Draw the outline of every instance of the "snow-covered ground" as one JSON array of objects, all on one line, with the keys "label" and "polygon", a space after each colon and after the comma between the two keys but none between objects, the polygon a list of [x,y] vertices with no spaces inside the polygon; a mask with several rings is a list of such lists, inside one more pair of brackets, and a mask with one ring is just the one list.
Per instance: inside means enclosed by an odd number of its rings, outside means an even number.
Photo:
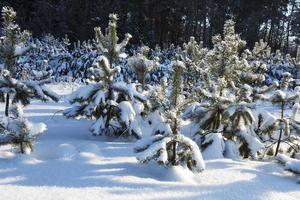
[{"label": "snow-covered ground", "polygon": [[[43,122],[47,124],[48,130],[36,140],[34,153],[30,155],[16,155],[9,152],[9,147],[0,147],[0,200],[29,200],[42,199],[65,200],[106,199],[110,200],[119,199],[133,200],[138,199],[149,200],[147,199],[159,200],[176,199],[180,200],[191,199],[199,200],[206,199],[264,199],[282,199],[286,200],[295,199],[300,199],[300,186],[297,182],[297,177],[290,172],[284,171],[283,167],[274,162],[242,161],[235,161],[227,159],[210,160],[206,162],[206,170],[199,174],[193,174],[187,170],[179,167],[168,169],[153,164],[143,165],[138,163],[133,152],[133,143],[128,142],[112,141],[102,138],[92,136],[89,132],[90,122],[83,120],[78,121],[64,118],[60,112],[69,105],[63,101],[58,103],[47,103],[35,102],[25,109],[26,117],[35,122]],[[68,84],[51,86],[53,89],[62,95],[66,95],[78,86],[72,87]],[[0,104],[1,112],[4,106]]]}]

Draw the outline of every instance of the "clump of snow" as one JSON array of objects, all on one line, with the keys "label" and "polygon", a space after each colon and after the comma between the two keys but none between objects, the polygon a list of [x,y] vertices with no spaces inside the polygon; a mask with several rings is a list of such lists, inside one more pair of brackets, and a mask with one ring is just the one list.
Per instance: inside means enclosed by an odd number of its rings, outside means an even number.
[{"label": "clump of snow", "polygon": [[[157,160],[159,163],[163,163],[163,164],[168,162],[168,158],[166,149],[167,143],[171,141],[173,139],[169,137],[166,137],[156,142],[152,145],[151,146],[152,141],[156,141],[156,140],[151,138],[151,141],[145,138],[137,143],[135,146],[135,151],[139,151],[138,150],[143,148],[144,147],[148,147],[147,149],[139,153],[138,152],[137,159],[141,162],[145,162],[149,161],[154,157],[156,156],[157,152],[160,152],[160,155]],[[159,137],[160,136],[155,136],[155,138]]]},{"label": "clump of snow", "polygon": [[181,184],[190,184],[195,185],[200,183],[201,179],[201,174],[194,173],[187,168],[180,165],[178,166],[171,166],[168,168],[165,167],[156,163],[149,163],[149,164],[141,166],[142,170],[145,171],[148,176],[157,180],[165,182],[178,182]]},{"label": "clump of snow", "polygon": [[226,158],[229,158],[234,160],[239,159],[239,154],[238,145],[232,140],[226,140],[225,143],[225,154],[224,154]]},{"label": "clump of snow", "polygon": [[283,154],[278,154],[277,156],[277,160],[282,163],[284,164],[285,168],[286,169],[296,173],[300,173],[300,160],[292,158],[289,157]]},{"label": "clump of snow", "polygon": [[238,135],[240,135],[247,143],[250,150],[252,156],[255,157],[257,156],[257,152],[264,148],[264,144],[256,137],[254,133],[251,132],[251,129],[248,129],[244,127],[242,127],[241,127],[239,132],[238,130]]},{"label": "clump of snow", "polygon": [[135,119],[136,114],[134,110],[134,108],[133,108],[131,103],[127,101],[123,101],[119,103],[118,106],[121,110],[121,115],[120,117],[123,122],[128,126],[130,123],[131,122]]},{"label": "clump of snow", "polygon": [[76,148],[72,145],[67,143],[61,143],[63,144],[55,145],[51,145],[49,149],[42,149],[34,152],[34,156],[39,159],[42,160],[58,160],[60,159],[65,160],[69,160],[73,158],[77,153],[78,152]]},{"label": "clump of snow", "polygon": [[205,142],[201,143],[204,145],[207,143],[212,143],[206,147],[202,153],[203,157],[205,160],[209,159],[213,159],[224,158],[225,145],[222,134],[220,133],[211,133],[205,136]]},{"label": "clump of snow", "polygon": [[103,117],[102,116],[100,117],[99,118],[96,122],[92,123],[94,124],[90,127],[90,131],[95,135],[102,134],[101,131],[104,129],[105,125],[105,121]]},{"label": "clump of snow", "polygon": [[31,123],[30,131],[30,135],[35,136],[39,135],[41,133],[45,132],[47,129],[46,124],[42,123]]},{"label": "clump of snow", "polygon": [[2,146],[2,151],[0,148],[0,162],[2,158],[3,159],[11,159],[15,158],[16,154],[10,151],[10,149],[6,149],[6,151]]},{"label": "clump of snow", "polygon": [[170,127],[167,123],[166,125],[164,118],[160,115],[159,111],[157,111],[150,113],[147,117],[148,123],[150,124],[151,130],[151,135],[152,135],[158,132],[163,133],[170,133],[172,132]]},{"label": "clump of snow", "polygon": [[99,149],[98,145],[94,144],[87,144],[85,145],[84,145],[78,148],[78,152],[84,152],[98,154],[100,153],[100,149]]}]

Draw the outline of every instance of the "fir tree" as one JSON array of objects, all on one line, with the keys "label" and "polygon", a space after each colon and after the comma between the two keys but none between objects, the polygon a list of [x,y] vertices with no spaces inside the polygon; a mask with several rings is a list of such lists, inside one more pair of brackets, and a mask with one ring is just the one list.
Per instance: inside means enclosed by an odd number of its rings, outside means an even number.
[{"label": "fir tree", "polygon": [[4,68],[1,73],[0,82],[0,90],[2,94],[6,94],[6,100],[5,115],[8,116],[8,113],[10,101],[10,95],[12,103],[21,103],[24,105],[28,105],[31,99],[40,99],[44,101],[51,100],[58,101],[58,96],[46,87],[43,85],[50,82],[50,78],[51,72],[47,72],[44,70],[40,70],[37,74],[36,70],[31,72],[31,80],[20,80],[16,79],[17,73],[20,72],[16,70],[15,63],[17,57],[24,55],[31,49],[36,45],[32,44],[25,46],[25,44],[30,34],[27,31],[21,32],[17,24],[15,24],[15,20],[16,14],[13,9],[8,7],[4,7],[2,13],[4,23],[3,30],[4,35],[2,41],[0,45],[1,51],[1,55],[4,61]]},{"label": "fir tree", "polygon": [[[245,85],[240,88],[236,88],[237,96],[227,96],[227,92],[220,96],[218,92],[210,92],[204,89],[197,89],[202,98],[203,102],[186,110],[184,114],[184,119],[190,119],[194,122],[199,125],[200,129],[199,133],[195,136],[205,155],[207,155],[211,158],[219,158],[225,155],[236,158],[240,155],[243,157],[256,157],[258,152],[263,148],[262,143],[254,131],[253,127],[255,119],[252,113],[252,109],[251,86]],[[230,152],[239,152],[232,156]],[[225,145],[230,145],[230,149]]]},{"label": "fir tree", "polygon": [[[269,89],[258,90],[251,88],[264,80],[264,74],[265,66],[257,62],[248,62],[248,56],[252,56],[250,50],[245,50],[241,57],[239,54],[246,43],[234,31],[234,22],[231,20],[227,20],[224,26],[224,38],[217,34],[214,38],[214,46],[205,56],[204,72],[209,75],[202,77],[202,84],[194,89],[196,95],[201,104],[188,107],[190,108],[186,110],[184,117],[191,119],[199,125],[200,129],[198,137],[199,143],[203,150],[222,157],[230,151],[236,153],[244,157],[256,157],[259,152],[263,147],[262,143],[254,131],[253,127],[255,119],[252,113],[253,106],[251,105],[257,94],[263,93]],[[231,150],[226,147],[230,144],[231,147],[237,150]],[[239,155],[233,155],[234,158]]]},{"label": "fir tree", "polygon": [[100,27],[95,27],[95,34],[97,46],[98,51],[106,57],[111,65],[113,66],[120,56],[122,57],[125,49],[129,41],[132,37],[129,33],[125,34],[125,36],[122,42],[118,43],[119,37],[118,39],[117,32],[117,26],[118,16],[115,14],[110,14],[109,17],[110,20],[107,28],[105,32],[105,34],[103,34]]},{"label": "fir tree", "polygon": [[150,49],[150,48],[146,46],[142,46],[140,49],[140,52],[133,56],[128,59],[128,64],[133,70],[136,74],[138,82],[142,85],[142,88],[144,91],[145,87],[145,83],[147,75],[151,72],[157,67],[158,63],[158,58],[155,58],[152,60],[149,59],[148,56]]},{"label": "fir tree", "polygon": [[183,84],[182,83],[182,76],[184,68],[184,64],[180,61],[177,61],[172,64],[173,68],[173,78],[171,91],[168,94],[164,89],[162,90],[154,91],[154,96],[152,104],[154,107],[158,107],[169,128],[163,132],[156,132],[149,138],[145,138],[137,142],[137,143],[134,149],[137,154],[138,152],[137,158],[140,162],[145,163],[154,160],[160,164],[167,166],[173,165],[181,165],[187,167],[192,171],[199,172],[205,169],[205,165],[200,151],[197,145],[190,139],[184,136],[180,132],[180,117],[181,113],[188,102],[182,95]]},{"label": "fir tree", "polygon": [[35,124],[30,122],[23,116],[23,112],[21,106],[19,105],[13,105],[10,110],[11,116],[2,118],[0,120],[0,145],[12,144],[19,148],[20,152],[28,154],[33,151],[33,142],[35,138],[46,130],[46,125],[42,123]]},{"label": "fir tree", "polygon": [[109,25],[104,36],[99,27],[95,28],[96,35],[97,49],[104,54],[100,56],[93,62],[93,67],[89,69],[90,78],[89,79],[90,84],[81,88],[73,94],[70,99],[70,103],[73,105],[72,108],[65,110],[64,115],[71,118],[83,117],[96,120],[90,129],[94,135],[110,135],[119,136],[127,133],[127,135],[132,135],[137,138],[140,138],[142,134],[133,122],[135,120],[135,116],[140,114],[140,110],[133,109],[142,103],[146,98],[136,91],[136,86],[133,84],[127,84],[123,82],[115,82],[115,77],[120,71],[120,67],[115,65],[118,59],[123,53],[131,35],[126,33],[124,40],[119,44],[116,29],[117,16],[111,13]]},{"label": "fir tree", "polygon": [[[53,92],[43,85],[50,82],[50,73],[43,71],[32,71],[32,80],[19,80],[15,78],[17,73],[15,66],[15,59],[19,56],[23,55],[31,49],[35,45],[26,46],[24,44],[28,37],[28,32],[21,33],[18,26],[14,22],[16,14],[12,8],[4,7],[2,13],[4,23],[3,34],[4,34],[3,39],[0,44],[1,56],[4,61],[4,68],[1,72],[0,77],[0,94],[6,94],[5,116],[0,121],[1,126],[0,129],[0,145],[10,143],[19,144],[22,153],[25,153],[25,149],[32,150],[32,142],[35,137],[46,130],[45,124],[41,124],[37,127],[29,122],[22,114],[22,107],[17,104],[22,104],[24,106],[30,104],[30,100],[35,99],[39,99],[45,101],[51,100],[58,101],[59,97]],[[12,105],[10,110],[10,99]]]},{"label": "fir tree", "polygon": [[186,69],[187,75],[186,81],[187,85],[186,86],[191,93],[192,88],[196,86],[199,84],[199,80],[202,79],[207,78],[208,74],[205,70],[206,65],[205,61],[205,57],[208,51],[209,50],[203,47],[203,42],[199,42],[198,44],[194,37],[190,37],[190,39],[188,43],[183,45],[182,59],[184,62],[186,66],[187,70]]},{"label": "fir tree", "polygon": [[[295,87],[294,91],[289,91],[289,87],[291,82],[291,74],[287,72],[284,73],[279,86],[279,89],[276,89],[274,93],[269,95],[264,95],[262,94],[258,96],[260,99],[272,102],[272,104],[280,106],[280,117],[274,117],[271,121],[264,118],[265,122],[259,127],[259,134],[265,135],[268,134],[268,139],[271,144],[269,144],[267,150],[268,150],[276,144],[276,146],[274,155],[276,156],[279,152],[281,143],[283,142],[288,144],[295,150],[293,146],[293,140],[297,140],[297,138],[291,134],[291,129],[296,129],[298,132],[299,124],[295,119],[296,114],[298,110],[298,104],[295,103],[299,100],[300,96],[300,92],[299,87]],[[285,116],[285,112],[286,108],[290,104],[295,104],[295,105],[293,109],[293,113],[291,117]],[[279,134],[277,138],[276,133],[279,129]],[[269,154],[273,154],[272,151],[268,151]],[[299,149],[299,145],[298,147],[295,149]]]},{"label": "fir tree", "polygon": [[260,38],[259,42],[255,42],[255,45],[252,51],[252,59],[257,60],[263,60],[263,61],[268,63],[269,61],[270,63],[271,53],[271,49],[268,45],[266,41],[265,43],[262,38],[261,40]]},{"label": "fir tree", "polygon": [[[13,8],[7,7],[3,7],[2,12],[3,27],[2,30],[2,37],[0,41],[0,56],[4,62],[4,68],[8,71],[10,75],[14,77],[16,75],[15,66],[16,57],[26,54],[34,45],[25,46],[25,44],[29,38],[30,35],[28,31],[21,32],[19,26],[15,23],[16,13]],[[5,115],[8,116],[10,97],[10,95],[7,91],[5,100],[6,104],[5,109]],[[2,96],[5,94],[1,90],[0,95]]]}]

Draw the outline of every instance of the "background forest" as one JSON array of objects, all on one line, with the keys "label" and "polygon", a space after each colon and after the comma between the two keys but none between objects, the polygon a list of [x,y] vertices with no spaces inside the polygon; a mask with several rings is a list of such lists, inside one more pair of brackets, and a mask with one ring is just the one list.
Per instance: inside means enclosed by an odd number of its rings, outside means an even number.
[{"label": "background forest", "polygon": [[227,19],[233,19],[236,23],[236,31],[241,34],[242,39],[247,40],[247,48],[253,48],[255,42],[263,38],[273,50],[279,49],[286,53],[288,52],[294,55],[296,51],[296,44],[300,44],[299,38],[300,34],[300,2],[296,0],[185,0],[178,0],[174,1],[166,0],[95,0],[91,1],[87,0],[18,0],[1,0],[0,7],[7,5],[13,6],[19,16],[17,21],[23,29],[31,30],[34,36],[41,36],[46,33],[50,33],[56,37],[63,37],[66,33],[71,41],[86,40],[94,36],[93,27],[98,26],[104,27],[107,23],[109,13],[116,13],[119,17],[119,33],[122,34],[129,32],[134,36],[131,41],[131,45],[143,43],[153,48],[157,43],[161,47],[170,45],[171,43],[178,44],[188,41],[190,36],[194,36],[197,41],[203,41],[204,47],[212,47],[212,36],[222,32],[224,23]]}]

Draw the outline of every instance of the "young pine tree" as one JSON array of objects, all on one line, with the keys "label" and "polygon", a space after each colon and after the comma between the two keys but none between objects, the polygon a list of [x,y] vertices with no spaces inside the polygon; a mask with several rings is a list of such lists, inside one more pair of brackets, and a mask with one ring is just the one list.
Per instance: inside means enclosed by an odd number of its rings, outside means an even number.
[{"label": "young pine tree", "polygon": [[158,63],[158,58],[155,58],[152,60],[149,59],[148,56],[150,48],[146,46],[142,46],[139,51],[141,51],[128,59],[128,65],[132,68],[135,73],[138,81],[142,86],[143,91],[145,88],[146,83],[146,79],[147,75],[151,72],[157,67]]},{"label": "young pine tree", "polygon": [[64,115],[67,117],[78,118],[82,117],[94,120],[96,120],[90,129],[94,135],[111,135],[115,136],[126,135],[132,135],[137,138],[140,138],[142,133],[138,131],[137,123],[133,123],[141,112],[140,108],[143,101],[145,101],[145,97],[138,93],[134,84],[129,84],[122,82],[115,82],[115,77],[120,71],[120,67],[116,65],[121,54],[124,54],[125,48],[130,38],[130,34],[126,34],[124,39],[121,43],[117,43],[118,40],[116,28],[117,16],[114,14],[110,14],[110,21],[105,36],[99,27],[95,28],[97,45],[98,51],[104,54],[94,60],[93,67],[89,69],[91,83],[81,88],[72,94],[70,100],[72,107],[64,111]]},{"label": "young pine tree", "polygon": [[184,68],[184,64],[180,61],[173,62],[173,72],[172,87],[170,92],[166,92],[166,90],[154,92],[153,105],[161,105],[158,107],[164,120],[168,125],[169,128],[163,132],[155,132],[149,138],[145,138],[137,142],[134,149],[137,154],[137,159],[144,164],[152,160],[166,166],[174,165],[172,166],[180,165],[187,167],[192,171],[199,172],[205,169],[205,165],[200,151],[195,142],[181,134],[180,130],[181,112],[188,102],[182,95],[183,84],[182,83],[182,76]]},{"label": "young pine tree", "polygon": [[[299,122],[296,121],[295,117],[298,110],[298,104],[296,103],[300,97],[300,90],[299,86],[294,89],[294,91],[288,90],[291,83],[291,73],[285,72],[282,78],[278,89],[277,89],[272,93],[268,95],[262,94],[257,97],[263,100],[268,101],[275,105],[279,105],[280,109],[280,116],[278,117],[273,116],[268,119],[263,119],[264,121],[259,128],[258,132],[266,138],[269,144],[267,149],[269,154],[273,154],[276,156],[280,151],[284,151],[280,148],[282,142],[291,146],[295,145],[293,140],[299,141],[295,135],[291,133],[292,128],[298,132],[299,128]],[[286,116],[285,112],[288,105],[294,105],[293,111],[291,117]],[[297,151],[299,150],[299,146],[295,149],[296,148],[292,148]],[[275,147],[275,152],[273,152],[273,147]]]},{"label": "young pine tree", "polygon": [[[0,40],[0,56],[4,63],[4,69],[8,71],[6,74],[11,76],[16,77],[15,64],[17,57],[21,56],[27,53],[35,45],[31,45],[25,46],[25,45],[30,35],[28,31],[21,31],[19,27],[15,22],[16,16],[16,12],[10,7],[2,7],[2,14],[3,26],[1,32],[2,36]],[[10,99],[10,93],[1,89],[0,96],[5,96],[5,115],[8,116]]]},{"label": "young pine tree", "polygon": [[0,96],[6,95],[5,102],[5,117],[0,119],[0,145],[9,143],[20,144],[21,153],[24,153],[26,148],[32,150],[32,140],[40,133],[46,130],[45,124],[35,125],[29,122],[22,114],[22,109],[20,103],[24,106],[30,104],[30,100],[35,99],[39,99],[44,101],[51,100],[58,101],[59,97],[53,92],[43,85],[50,82],[50,74],[43,71],[37,72],[33,71],[33,80],[20,80],[16,79],[16,74],[15,61],[18,56],[25,55],[34,45],[25,46],[25,43],[29,36],[28,32],[21,32],[17,24],[15,24],[15,20],[16,14],[12,8],[4,7],[2,11],[3,23],[3,27],[0,45],[0,55],[4,63],[4,69],[2,69],[0,76]]},{"label": "young pine tree", "polygon": [[32,123],[30,122],[24,117],[22,109],[20,105],[13,105],[10,110],[11,116],[0,119],[0,145],[4,145],[11,144],[17,147],[21,153],[25,153],[28,154],[33,151],[33,142],[37,136],[44,132],[46,129],[46,125],[43,123]]},{"label": "young pine tree", "polygon": [[200,80],[205,78],[209,75],[208,74],[205,70],[206,68],[205,57],[208,51],[209,50],[203,47],[203,42],[197,42],[194,37],[190,37],[190,39],[188,43],[183,45],[182,59],[185,64],[187,69],[186,72],[187,72],[186,85],[187,89],[191,92],[192,88],[198,85],[199,85]]},{"label": "young pine tree", "polygon": [[255,93],[259,93],[263,91],[257,91],[250,86],[255,86],[257,80],[262,81],[264,80],[263,74],[257,73],[257,66],[252,63],[248,63],[246,55],[250,53],[245,50],[243,56],[239,55],[245,43],[235,31],[233,20],[227,20],[224,26],[224,36],[217,35],[213,37],[214,48],[209,50],[205,57],[205,73],[210,75],[202,78],[202,85],[194,88],[195,93],[198,97],[200,103],[193,106],[186,110],[184,117],[192,119],[195,123],[199,125],[200,130],[197,136],[204,155],[208,158],[219,158],[225,155],[235,158],[239,156],[246,157],[256,157],[259,150],[264,147],[254,131],[253,127],[255,120],[252,113],[252,108],[251,104]]}]

